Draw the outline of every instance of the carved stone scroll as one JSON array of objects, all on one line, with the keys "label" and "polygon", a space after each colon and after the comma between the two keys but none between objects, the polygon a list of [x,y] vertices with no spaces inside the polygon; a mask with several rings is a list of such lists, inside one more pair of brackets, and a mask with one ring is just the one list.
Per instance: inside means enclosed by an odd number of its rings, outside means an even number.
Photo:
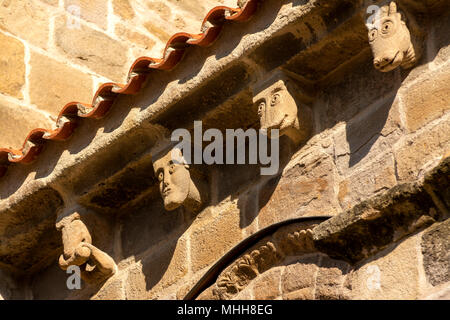
[{"label": "carved stone scroll", "polygon": [[115,262],[109,255],[92,245],[92,238],[86,226],[83,222],[79,213],[74,213],[63,218],[56,224],[56,228],[61,231],[64,250],[58,261],[61,269],[66,270],[71,266],[79,266],[81,270],[81,275],[84,280],[88,282],[94,282],[103,281],[110,277],[115,273],[117,268]]},{"label": "carved stone scroll", "polygon": [[286,256],[299,255],[316,252],[312,238],[312,229],[315,225],[306,226],[297,224],[283,228],[267,239],[261,241],[259,245],[248,251],[222,272],[214,285],[201,294],[197,299],[231,299],[248,286],[253,279],[280,263]]},{"label": "carved stone scroll", "polygon": [[369,20],[367,24],[369,41],[374,58],[373,63],[375,68],[382,72],[388,72],[395,69],[400,66],[405,69],[413,67],[417,60],[417,53],[413,44],[410,31],[406,24],[404,15],[398,11],[397,4],[391,1],[389,5],[382,6]]}]

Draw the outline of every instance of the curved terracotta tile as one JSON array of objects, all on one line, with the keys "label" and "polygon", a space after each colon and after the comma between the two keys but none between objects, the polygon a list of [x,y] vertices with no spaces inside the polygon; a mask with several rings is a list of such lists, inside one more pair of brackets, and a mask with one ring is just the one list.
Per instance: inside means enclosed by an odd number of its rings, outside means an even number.
[{"label": "curved terracotta tile", "polygon": [[187,40],[187,43],[191,45],[196,45],[201,47],[205,47],[211,45],[216,39],[220,33],[222,29],[222,25],[218,25],[220,26],[214,26],[210,27],[203,33],[202,33],[200,37],[196,39],[191,39]]},{"label": "curved terracotta tile", "polygon": [[241,10],[235,14],[225,18],[228,20],[235,21],[245,21],[251,18],[256,11],[257,10],[258,2],[262,0],[249,0]]},{"label": "curved terracotta tile", "polygon": [[135,94],[139,92],[142,86],[146,79],[146,75],[142,74],[134,74],[136,75],[130,77],[130,79],[128,83],[124,85],[117,84],[113,87],[112,91],[113,93],[122,94]]},{"label": "curved terracotta tile", "polygon": [[61,141],[65,140],[70,137],[72,133],[75,129],[77,125],[77,119],[75,118],[68,118],[64,116],[58,119],[58,128],[54,130],[47,131],[43,136],[44,139],[50,140]]},{"label": "curved terracotta tile", "polygon": [[239,12],[242,9],[238,8],[233,8],[225,6],[218,6],[210,10],[203,21],[202,25],[203,25],[207,22],[208,22],[214,25],[219,24],[223,24],[227,16],[229,16]]},{"label": "curved terracotta tile", "polygon": [[171,69],[180,61],[184,54],[185,50],[179,50],[168,48],[165,50],[165,54],[163,59],[154,59],[154,62],[153,62],[149,64],[149,68],[163,70],[169,70]]}]

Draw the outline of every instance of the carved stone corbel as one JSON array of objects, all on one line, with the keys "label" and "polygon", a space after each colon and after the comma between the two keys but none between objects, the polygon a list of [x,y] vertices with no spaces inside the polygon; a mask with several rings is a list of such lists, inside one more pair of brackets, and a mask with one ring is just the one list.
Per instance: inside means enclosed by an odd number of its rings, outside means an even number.
[{"label": "carved stone corbel", "polygon": [[[193,213],[197,213],[207,201],[208,197],[207,186],[205,179],[200,172],[195,171],[185,162],[179,149],[173,149],[169,146],[156,146],[152,154],[152,158],[155,175],[159,182],[159,190],[164,202],[165,210],[172,211],[182,206]],[[175,160],[173,156],[177,158]]]},{"label": "carved stone corbel", "polygon": [[[412,37],[405,20],[405,15],[398,10],[396,2],[390,2],[390,5],[384,5],[371,16],[367,22],[369,43],[374,57],[373,63],[375,68],[382,72],[388,72],[393,70],[400,66],[405,69],[413,67],[418,60],[421,51],[418,45],[414,45]],[[415,33],[419,32],[417,27],[412,19],[409,19],[410,28],[412,26]],[[419,35],[413,34],[417,39]]]},{"label": "carved stone corbel", "polygon": [[96,282],[103,281],[110,277],[115,273],[117,268],[115,262],[109,255],[92,245],[92,238],[86,226],[83,222],[79,213],[74,213],[63,218],[56,223],[56,229],[62,232],[63,252],[59,259],[59,265],[61,269],[66,270],[71,266],[79,266],[81,270],[81,277],[88,282]]},{"label": "carved stone corbel", "polygon": [[287,135],[295,144],[305,142],[310,135],[312,130],[312,114],[311,110],[307,104],[311,103],[313,99],[307,92],[295,84],[293,79],[289,77],[282,71],[276,70],[266,78],[258,82],[251,87],[254,95],[253,102],[258,108],[258,114],[260,121],[260,128],[267,130],[268,137],[271,137],[271,129],[279,129],[279,136]]}]

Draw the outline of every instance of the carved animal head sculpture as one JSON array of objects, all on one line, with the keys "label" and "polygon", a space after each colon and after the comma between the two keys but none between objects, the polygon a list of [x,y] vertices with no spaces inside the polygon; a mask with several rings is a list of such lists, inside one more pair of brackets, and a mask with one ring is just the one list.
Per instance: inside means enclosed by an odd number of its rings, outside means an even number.
[{"label": "carved animal head sculpture", "polygon": [[415,63],[417,59],[415,50],[411,39],[411,35],[403,16],[398,10],[395,2],[390,2],[390,4],[383,6],[372,16],[367,25],[369,41],[374,57],[373,63],[376,69],[382,72],[388,72],[395,69],[399,66],[406,69],[412,67]]},{"label": "carved animal head sculpture", "polygon": [[207,197],[206,190],[204,183],[199,175],[193,173],[189,166],[185,163],[180,150],[175,148],[173,149],[170,148],[153,154],[153,166],[155,174],[159,182],[159,190],[164,202],[165,210],[172,211],[182,206],[193,212],[197,212],[205,202]]},{"label": "carved animal head sculpture", "polygon": [[56,228],[62,232],[63,252],[59,259],[59,265],[64,270],[73,265],[81,267],[81,275],[84,280],[89,282],[102,281],[108,278],[114,274],[116,269],[115,263],[111,257],[99,249],[92,245],[92,238],[86,226],[82,221],[79,213],[75,213],[63,218],[56,224]]},{"label": "carved animal head sculpture", "polygon": [[[255,84],[252,89],[254,94],[253,102],[258,108],[258,113],[261,129],[267,130],[268,137],[271,137],[271,129],[279,129],[279,136],[285,135],[290,137],[293,141],[298,142],[306,139],[310,132],[311,128],[311,114],[310,110],[306,105],[298,106],[295,95],[302,96],[303,90],[302,92],[293,84],[293,80],[289,78],[279,71],[276,71],[267,78]],[[308,100],[312,98],[303,95]]]}]

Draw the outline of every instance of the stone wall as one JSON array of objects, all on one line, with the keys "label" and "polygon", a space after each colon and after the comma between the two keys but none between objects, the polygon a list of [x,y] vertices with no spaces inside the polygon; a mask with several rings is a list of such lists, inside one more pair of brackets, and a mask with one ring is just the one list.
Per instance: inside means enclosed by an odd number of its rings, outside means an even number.
[{"label": "stone wall", "polygon": [[[370,52],[365,52],[340,69],[332,82],[321,91],[314,106],[316,123],[315,133],[308,143],[294,154],[277,177],[259,177],[259,169],[253,170],[247,166],[217,167],[211,169],[211,204],[195,217],[183,211],[166,212],[158,196],[151,196],[122,212],[117,222],[114,256],[120,271],[99,290],[88,288],[75,295],[62,288],[57,296],[51,294],[38,297],[53,298],[86,298],[93,294],[93,299],[181,299],[211,266],[229,250],[249,235],[276,222],[301,216],[337,215],[363,201],[403,183],[420,179],[427,170],[434,167],[450,149],[450,97],[448,87],[450,72],[448,35],[437,32],[446,19],[442,18],[431,27],[423,63],[409,73],[398,69],[390,73],[381,73],[373,68]],[[444,257],[447,244],[448,221],[422,231],[391,245],[370,258],[352,266],[344,262],[337,262],[324,255],[309,257],[322,262],[310,265],[294,258],[272,270],[256,281],[239,298],[283,298],[410,299],[425,298],[442,289],[444,293],[435,293],[448,297],[446,264],[437,264],[433,257]],[[302,282],[293,274],[305,274],[304,281],[308,282],[311,273],[318,279],[311,283],[307,294]],[[367,283],[380,272],[380,286],[368,290]],[[36,294],[42,294],[41,282],[47,282],[45,274],[35,279]],[[55,266],[48,270],[48,274],[59,273],[62,282],[65,274]],[[277,291],[269,290],[266,286],[283,289]]]},{"label": "stone wall", "polygon": [[125,82],[128,71],[135,59],[141,56],[160,58],[167,41],[175,32],[199,33],[203,18],[212,7],[220,5],[236,6],[236,0],[209,0],[205,1],[181,0],[160,1],[150,0],[26,0],[22,1],[8,0],[0,0],[0,97],[0,147],[20,148],[30,130],[36,128],[53,128],[57,116],[65,104],[74,101],[89,103],[100,84],[113,81],[121,83]]}]

